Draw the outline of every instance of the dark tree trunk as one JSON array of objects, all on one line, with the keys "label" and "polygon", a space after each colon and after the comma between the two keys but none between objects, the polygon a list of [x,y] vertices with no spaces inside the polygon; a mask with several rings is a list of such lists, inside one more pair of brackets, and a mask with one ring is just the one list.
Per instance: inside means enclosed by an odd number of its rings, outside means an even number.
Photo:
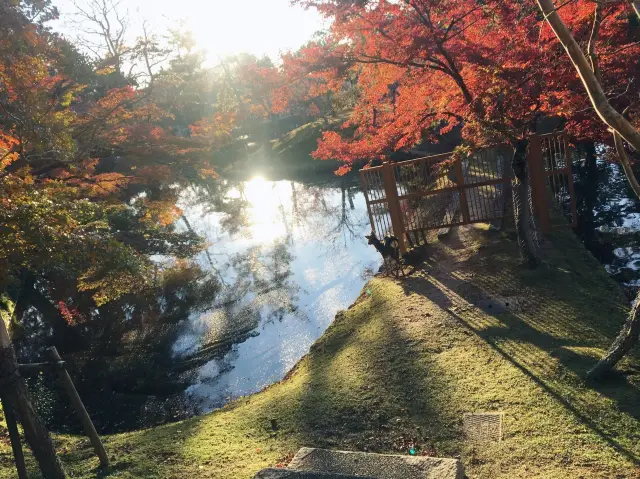
[{"label": "dark tree trunk", "polygon": [[62,465],[57,456],[50,436],[33,407],[25,384],[18,371],[18,365],[15,354],[3,322],[0,326],[0,380],[3,391],[3,396],[11,409],[19,414],[20,419],[26,439],[45,479],[65,479],[65,474]]},{"label": "dark tree trunk", "polygon": [[579,180],[575,186],[576,190],[575,194],[577,203],[578,217],[578,223],[576,231],[582,239],[585,245],[594,255],[599,261],[604,262],[603,253],[602,254],[603,247],[597,235],[594,210],[597,208],[598,186],[598,175],[595,146],[593,142],[580,142],[578,145],[579,149],[584,152],[586,161],[583,163],[577,163],[574,167],[575,173],[579,176]]},{"label": "dark tree trunk", "polygon": [[520,140],[514,146],[514,153],[512,161],[512,168],[514,173],[513,196],[513,203],[516,229],[518,238],[518,243],[521,255],[524,261],[529,265],[533,267],[537,265],[539,261],[537,253],[537,242],[535,236],[535,230],[532,226],[533,222],[530,194],[530,183],[527,168],[527,152],[528,140]]},{"label": "dark tree trunk", "polygon": [[[636,298],[628,319],[605,355],[587,374],[589,379],[597,380],[602,378],[610,371],[614,368],[618,361],[624,357],[640,340],[640,319],[639,315],[640,303],[640,290]],[[640,187],[624,150],[620,137],[614,132],[614,139],[616,143],[619,159],[629,183],[638,198],[640,199]]]},{"label": "dark tree trunk", "polygon": [[586,165],[588,169],[590,175],[597,174],[597,158],[595,144],[592,140],[588,142],[584,142],[583,144],[585,152]]},{"label": "dark tree trunk", "polygon": [[587,374],[588,378],[595,380],[600,379],[613,369],[619,360],[627,354],[638,341],[640,337],[640,291],[636,297],[635,303],[624,326],[604,356]]}]

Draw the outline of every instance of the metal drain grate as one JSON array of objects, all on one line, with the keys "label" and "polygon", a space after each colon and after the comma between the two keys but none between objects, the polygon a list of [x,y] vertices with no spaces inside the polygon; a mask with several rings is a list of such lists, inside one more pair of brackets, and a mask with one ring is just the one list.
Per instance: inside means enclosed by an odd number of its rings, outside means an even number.
[{"label": "metal drain grate", "polygon": [[478,442],[501,441],[503,432],[503,418],[504,414],[499,411],[494,413],[465,413],[463,417],[463,428],[466,438],[471,441]]}]

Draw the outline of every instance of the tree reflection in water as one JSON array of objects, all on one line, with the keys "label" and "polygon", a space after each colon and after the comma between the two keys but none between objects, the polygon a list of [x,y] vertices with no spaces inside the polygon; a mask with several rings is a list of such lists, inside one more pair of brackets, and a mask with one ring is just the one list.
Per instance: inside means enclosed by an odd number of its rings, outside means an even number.
[{"label": "tree reflection in water", "polygon": [[[290,181],[270,182],[258,177],[246,182],[227,182],[213,190],[210,185],[193,186],[184,196],[185,224],[207,238],[209,249],[200,259],[203,268],[209,267],[220,276],[223,287],[210,311],[190,318],[173,350],[177,360],[189,364],[200,365],[196,379],[186,392],[198,412],[222,405],[228,398],[253,392],[278,379],[305,353],[310,345],[326,328],[338,310],[345,307],[353,300],[364,283],[363,272],[374,268],[378,261],[375,251],[367,247],[362,238],[369,228],[364,199],[354,178],[343,178],[314,184]],[[224,197],[220,197],[220,187],[225,189]]]},{"label": "tree reflection in water", "polygon": [[574,176],[578,215],[578,226],[576,231],[585,245],[606,268],[620,284],[627,288],[630,296],[635,296],[635,292],[640,283],[640,241],[638,234],[640,227],[640,204],[628,183],[619,165],[611,161],[613,152],[605,146],[586,143],[578,147],[578,160],[574,164]]},{"label": "tree reflection in water", "polygon": [[[61,320],[50,291],[35,278],[26,282],[20,294],[29,295],[29,308],[19,312],[21,329],[14,331],[14,340],[21,362],[43,360],[47,345],[55,344],[64,356],[80,393],[100,432],[111,432],[144,427],[184,417],[219,406],[229,398],[253,392],[281,378],[329,325],[338,310],[346,308],[357,296],[366,279],[365,272],[374,270],[380,262],[377,253],[362,238],[369,228],[365,202],[356,179],[331,176],[323,182],[267,181],[259,177],[246,182],[220,178],[191,185],[180,193],[183,214],[174,228],[205,238],[208,248],[193,259],[200,268],[191,267],[188,260],[173,261],[169,256],[156,258],[158,262],[174,262],[174,266],[141,294],[123,297],[97,308],[91,303],[86,303],[87,321],[72,326]],[[65,396],[57,389],[54,374],[29,379],[41,412],[53,430],[81,431]]]}]

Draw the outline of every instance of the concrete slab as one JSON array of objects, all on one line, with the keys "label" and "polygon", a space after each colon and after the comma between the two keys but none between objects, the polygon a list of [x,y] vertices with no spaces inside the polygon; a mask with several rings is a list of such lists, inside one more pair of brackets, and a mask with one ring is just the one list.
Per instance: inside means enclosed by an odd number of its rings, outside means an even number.
[{"label": "concrete slab", "polygon": [[376,454],[358,452],[336,451],[312,448],[301,448],[291,462],[289,468],[307,471],[319,471],[360,476],[369,476],[381,479],[464,479],[464,469],[460,461],[456,459],[438,458],[431,457]]},{"label": "concrete slab", "polygon": [[376,479],[374,478],[367,478],[362,476],[358,476],[330,473],[318,472],[302,471],[291,469],[264,469],[257,474],[253,479]]}]

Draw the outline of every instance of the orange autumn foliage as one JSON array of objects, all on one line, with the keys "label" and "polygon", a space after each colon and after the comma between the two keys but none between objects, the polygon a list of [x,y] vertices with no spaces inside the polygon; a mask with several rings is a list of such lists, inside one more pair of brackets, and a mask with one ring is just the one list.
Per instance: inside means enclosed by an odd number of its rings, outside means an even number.
[{"label": "orange autumn foliage", "polygon": [[[285,59],[284,65],[289,68],[289,77],[337,92],[348,82],[357,81],[359,97],[341,132],[325,132],[314,155],[321,159],[338,158],[348,166],[358,159],[371,159],[411,147],[423,141],[437,141],[439,136],[460,127],[465,144],[478,146],[516,140],[526,134],[541,117],[560,117],[575,136],[606,140],[610,136],[601,126],[583,93],[573,67],[540,16],[534,3],[462,0],[408,0],[404,2],[385,0],[297,0],[301,5],[319,10],[330,22],[330,34],[321,42],[311,43],[292,59]],[[607,77],[604,81],[612,99],[620,105],[628,105],[631,118],[639,118],[640,101],[629,87],[637,81],[640,50],[638,27],[634,31],[626,2],[608,2],[605,7],[596,49]],[[588,40],[596,3],[586,0],[563,3],[563,16],[582,42]]]}]

